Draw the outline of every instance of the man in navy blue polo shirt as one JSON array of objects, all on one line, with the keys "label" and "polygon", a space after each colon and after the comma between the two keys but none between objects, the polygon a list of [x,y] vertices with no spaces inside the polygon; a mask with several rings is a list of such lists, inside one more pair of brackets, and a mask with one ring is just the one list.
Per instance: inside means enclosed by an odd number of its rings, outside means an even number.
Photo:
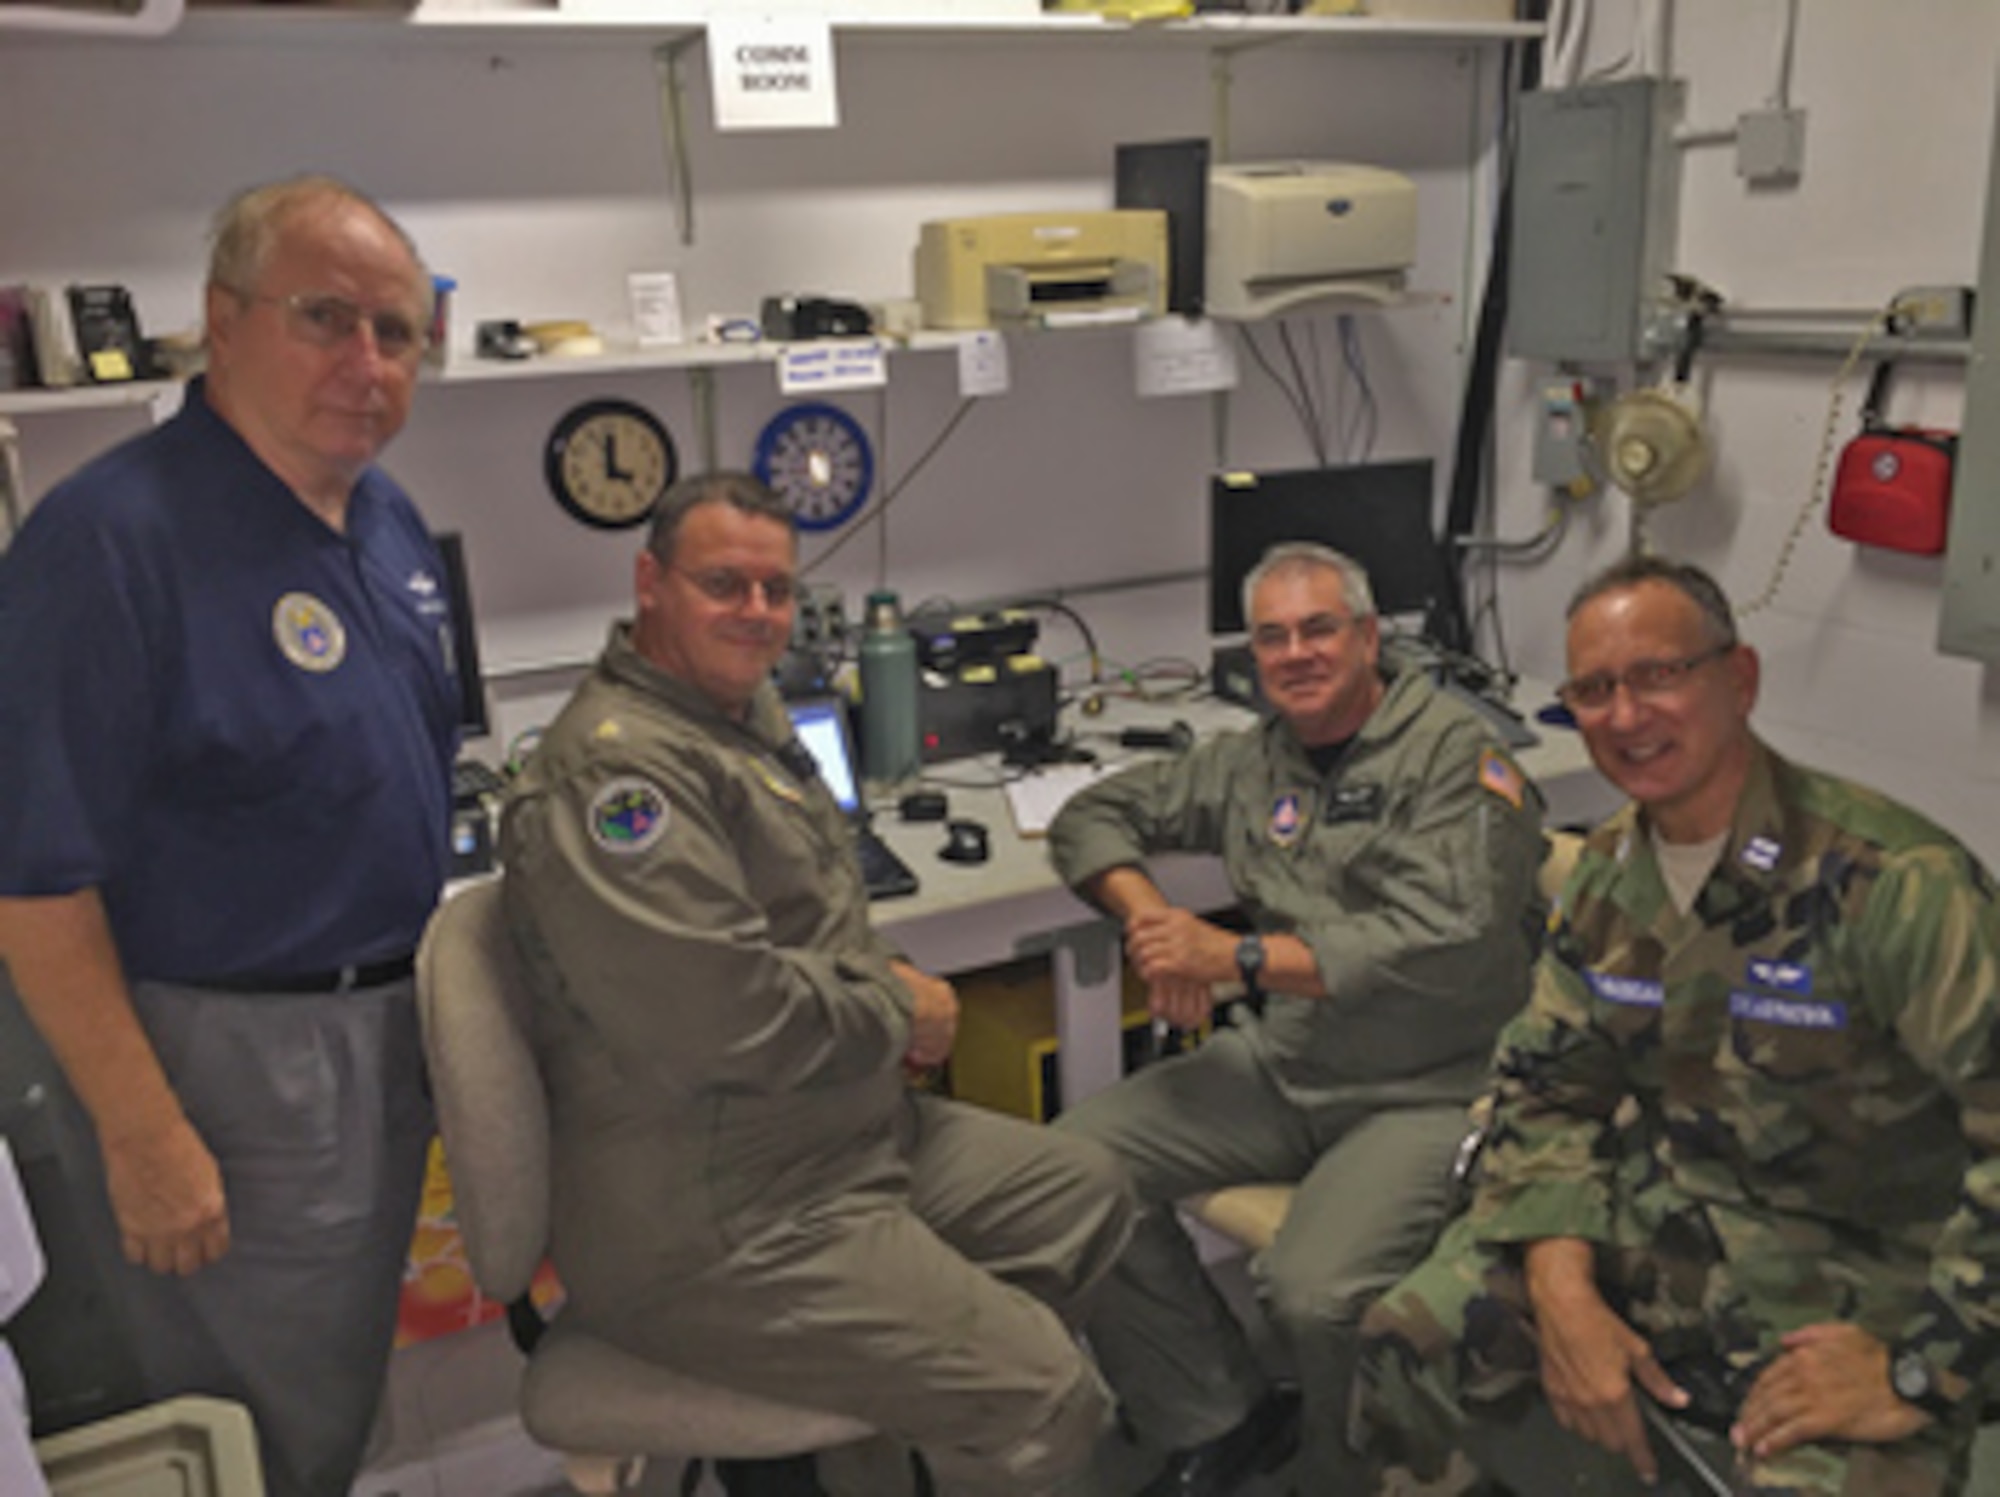
[{"label": "man in navy blue polo shirt", "polygon": [[24,1007],[87,1114],[104,1178],[79,1192],[96,1217],[98,1267],[115,1287],[147,1400],[195,1390],[245,1401],[257,1422],[271,1497],[333,1497],[349,1490],[380,1391],[430,1128],[411,993],[411,955],[445,876],[455,704],[441,566],[413,504],[372,462],[405,421],[430,316],[430,283],[409,239],[379,208],[340,182],[308,176],[246,192],[218,218],[205,298],[209,366],[172,421],[96,459],[46,496],[0,564],[0,950]]}]

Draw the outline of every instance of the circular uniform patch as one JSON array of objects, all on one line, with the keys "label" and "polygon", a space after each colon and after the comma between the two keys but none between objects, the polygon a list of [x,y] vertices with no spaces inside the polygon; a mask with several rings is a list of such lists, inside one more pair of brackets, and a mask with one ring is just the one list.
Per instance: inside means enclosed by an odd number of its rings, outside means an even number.
[{"label": "circular uniform patch", "polygon": [[589,809],[589,832],[593,841],[608,852],[624,855],[640,853],[658,841],[668,826],[668,805],[663,792],[651,782],[640,778],[620,778],[605,785],[593,796]]},{"label": "circular uniform patch", "polygon": [[286,658],[301,669],[317,673],[331,672],[341,664],[345,656],[346,640],[344,626],[328,605],[309,593],[292,591],[282,596],[274,607],[272,621],[275,641]]}]

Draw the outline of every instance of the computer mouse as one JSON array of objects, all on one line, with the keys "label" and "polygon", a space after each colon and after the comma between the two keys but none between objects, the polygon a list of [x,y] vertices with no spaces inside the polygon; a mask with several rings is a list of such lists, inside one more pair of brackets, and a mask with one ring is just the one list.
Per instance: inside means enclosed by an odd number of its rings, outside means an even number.
[{"label": "computer mouse", "polygon": [[966,864],[982,863],[990,859],[989,830],[982,822],[966,819],[954,819],[947,823],[947,840],[938,853],[943,861]]}]

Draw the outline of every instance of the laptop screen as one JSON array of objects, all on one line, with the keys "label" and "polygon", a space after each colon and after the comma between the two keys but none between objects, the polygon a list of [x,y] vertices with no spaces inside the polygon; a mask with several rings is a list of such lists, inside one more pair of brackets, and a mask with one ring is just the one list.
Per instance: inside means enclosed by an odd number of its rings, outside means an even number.
[{"label": "laptop screen", "polygon": [[859,812],[860,800],[844,705],[837,697],[816,697],[789,701],[787,709],[794,732],[813,755],[823,779],[842,810],[851,814]]}]

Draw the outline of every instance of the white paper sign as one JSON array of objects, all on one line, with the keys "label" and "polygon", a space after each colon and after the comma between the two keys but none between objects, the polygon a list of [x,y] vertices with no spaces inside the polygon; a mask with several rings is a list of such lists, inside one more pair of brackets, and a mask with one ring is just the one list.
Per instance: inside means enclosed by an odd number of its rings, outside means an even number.
[{"label": "white paper sign", "polygon": [[1169,316],[1141,324],[1134,332],[1135,387],[1139,397],[1152,397],[1234,389],[1238,383],[1238,368],[1235,348],[1222,324],[1211,320]]},{"label": "white paper sign", "polygon": [[712,15],[707,25],[707,47],[717,130],[836,128],[839,122],[832,33],[826,18],[798,17],[733,18]]},{"label": "white paper sign", "polygon": [[635,333],[640,347],[645,348],[679,344],[683,338],[683,324],[676,275],[672,272],[633,272],[628,275],[628,289]]},{"label": "white paper sign", "polygon": [[1006,343],[1001,334],[994,331],[979,331],[965,338],[958,344],[958,374],[961,397],[989,396],[1007,393],[1010,385],[1010,373]]},{"label": "white paper sign", "polygon": [[887,385],[887,344],[880,339],[833,340],[788,344],[780,354],[778,364],[780,390],[788,396],[828,391],[876,388]]}]

